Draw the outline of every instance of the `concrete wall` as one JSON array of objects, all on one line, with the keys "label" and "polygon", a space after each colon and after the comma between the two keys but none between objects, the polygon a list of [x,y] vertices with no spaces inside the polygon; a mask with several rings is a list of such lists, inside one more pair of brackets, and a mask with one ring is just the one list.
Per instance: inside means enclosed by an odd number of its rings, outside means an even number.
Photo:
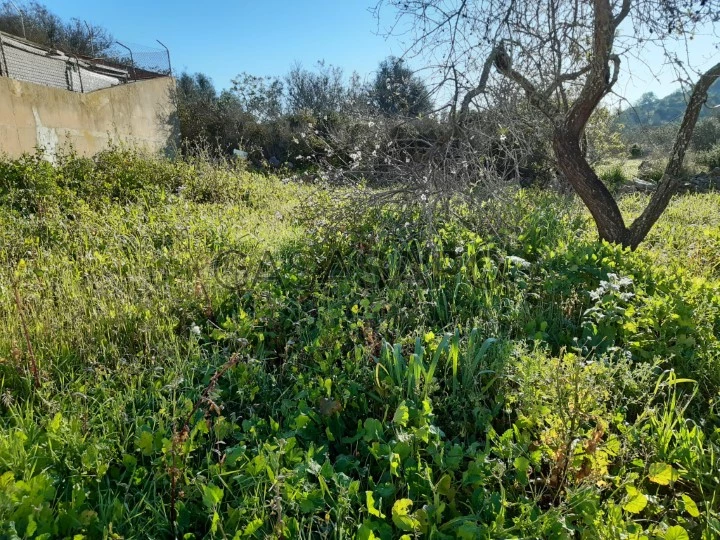
[{"label": "concrete wall", "polygon": [[43,150],[47,159],[53,160],[57,153],[72,146],[78,154],[90,156],[108,147],[110,143],[137,147],[153,152],[171,153],[178,139],[177,112],[173,99],[174,80],[169,77],[134,82],[85,94],[0,77],[0,152],[13,157],[26,153],[33,153],[37,147]]}]

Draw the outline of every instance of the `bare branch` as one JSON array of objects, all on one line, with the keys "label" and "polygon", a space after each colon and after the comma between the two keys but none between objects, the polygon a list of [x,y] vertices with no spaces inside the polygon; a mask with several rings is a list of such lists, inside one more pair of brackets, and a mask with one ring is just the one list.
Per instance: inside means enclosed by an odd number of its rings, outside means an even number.
[{"label": "bare branch", "polygon": [[708,89],[720,76],[720,62],[704,73],[694,87],[668,163],[657,190],[653,195],[647,207],[631,226],[629,232],[630,236],[629,245],[636,247],[645,237],[652,226],[667,206],[671,198],[677,191],[680,184],[683,161],[701,110],[708,97]]},{"label": "bare branch", "polygon": [[459,125],[463,125],[467,117],[472,100],[480,94],[485,92],[490,73],[492,66],[495,61],[497,53],[497,49],[493,49],[484,63],[480,79],[478,85],[467,93],[464,97],[461,106],[458,122]]},{"label": "bare branch", "polygon": [[630,0],[623,0],[620,12],[613,19],[613,27],[616,28],[620,25],[630,12],[631,5],[632,1]]}]

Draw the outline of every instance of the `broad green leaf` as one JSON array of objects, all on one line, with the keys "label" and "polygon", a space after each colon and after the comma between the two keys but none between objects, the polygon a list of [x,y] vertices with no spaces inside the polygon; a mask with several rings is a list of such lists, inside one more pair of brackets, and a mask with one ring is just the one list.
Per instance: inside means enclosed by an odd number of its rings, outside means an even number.
[{"label": "broad green leaf", "polygon": [[626,489],[628,493],[628,498],[626,502],[623,506],[623,509],[631,513],[635,514],[639,513],[646,507],[648,502],[647,498],[643,493],[639,492],[636,488],[631,486],[627,486]]},{"label": "broad green leaf", "polygon": [[369,524],[363,523],[359,529],[356,536],[356,540],[378,540],[378,537],[374,534],[373,530]]},{"label": "broad green leaf", "polygon": [[419,522],[409,514],[414,502],[410,499],[403,498],[394,502],[392,509],[392,520],[399,529],[405,531],[412,531],[419,527]]},{"label": "broad green leaf", "polygon": [[670,464],[664,463],[652,463],[649,468],[649,474],[648,478],[650,481],[660,485],[669,485],[675,482],[678,478],[678,473]]},{"label": "broad green leaf", "polygon": [[513,464],[516,470],[516,475],[517,479],[522,485],[526,485],[528,482],[528,472],[530,465],[530,461],[523,456],[519,456],[514,460]]},{"label": "broad green leaf", "polygon": [[214,507],[221,502],[224,493],[222,488],[218,487],[213,484],[209,484],[202,487],[203,493],[203,502],[209,509]]},{"label": "broad green leaf", "polygon": [[28,517],[28,524],[27,524],[25,533],[28,537],[32,537],[35,532],[37,529],[37,524],[34,519],[32,515]]},{"label": "broad green leaf", "polygon": [[373,418],[369,418],[364,421],[364,441],[382,440],[383,432],[383,428],[382,423],[378,420]]},{"label": "broad green leaf", "polygon": [[52,420],[48,424],[48,430],[52,433],[56,433],[60,429],[62,422],[62,416],[60,412],[57,412],[54,416]]},{"label": "broad green leaf", "polygon": [[687,532],[683,527],[676,525],[676,526],[669,527],[664,536],[665,540],[691,540]]},{"label": "broad green leaf", "polygon": [[478,524],[473,522],[464,522],[456,531],[457,538],[464,540],[472,540],[483,537],[483,534],[487,532],[486,530],[478,526]]},{"label": "broad green leaf", "polygon": [[621,445],[620,440],[616,437],[612,436],[608,438],[608,439],[605,445],[604,449],[609,455],[613,456],[618,455],[621,449]]},{"label": "broad green leaf", "polygon": [[684,508],[687,513],[693,517],[699,517],[700,513],[696,503],[686,494],[682,494],[681,497],[684,504]]},{"label": "broad green leaf", "polygon": [[400,463],[400,456],[398,453],[392,452],[390,456],[390,471],[392,475],[400,477],[399,471]]},{"label": "broad green leaf", "polygon": [[242,536],[252,536],[262,527],[264,523],[262,519],[257,518],[252,521],[244,528],[242,532]]},{"label": "broad green leaf", "polygon": [[520,472],[524,473],[528,470],[530,463],[528,459],[522,456],[518,456],[513,463],[515,468]]},{"label": "broad green leaf", "polygon": [[397,500],[393,505],[392,512],[395,517],[395,515],[402,516],[409,515],[411,509],[413,505],[413,501],[411,499],[403,498]]},{"label": "broad green leaf", "polygon": [[142,431],[136,441],[136,445],[143,455],[148,456],[153,453],[154,445],[154,439],[152,433],[148,431]]},{"label": "broad green leaf", "polygon": [[398,407],[393,417],[393,423],[397,424],[405,428],[409,420],[409,410],[404,400]]},{"label": "broad green leaf", "polygon": [[437,492],[447,497],[451,500],[454,498],[455,492],[452,486],[452,479],[449,474],[445,474],[438,482],[436,485]]},{"label": "broad green leaf", "polygon": [[387,516],[380,511],[380,509],[375,506],[375,502],[374,497],[372,491],[366,491],[366,505],[369,513],[379,518],[383,519]]},{"label": "broad green leaf", "polygon": [[133,456],[128,454],[124,454],[122,458],[123,465],[128,469],[130,470],[134,470],[136,468],[137,464],[137,459]]}]

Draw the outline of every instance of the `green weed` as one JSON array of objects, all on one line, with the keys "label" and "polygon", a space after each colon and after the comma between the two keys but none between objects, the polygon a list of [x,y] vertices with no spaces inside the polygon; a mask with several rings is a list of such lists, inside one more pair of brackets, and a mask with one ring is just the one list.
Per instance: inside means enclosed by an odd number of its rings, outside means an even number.
[{"label": "green weed", "polygon": [[[53,166],[32,157],[0,163],[0,382],[0,538],[570,538],[713,538],[720,534],[718,459],[720,448],[720,303],[718,195],[691,195],[677,198],[637,252],[595,242],[587,218],[571,200],[546,193],[517,193],[511,208],[486,206],[494,227],[468,227],[468,208],[424,222],[418,208],[369,208],[358,218],[329,222],[322,217],[342,203],[333,191],[294,184],[201,160],[165,161],[115,148],[91,160],[69,155]],[[621,201],[628,216],[643,207],[640,196]]]}]

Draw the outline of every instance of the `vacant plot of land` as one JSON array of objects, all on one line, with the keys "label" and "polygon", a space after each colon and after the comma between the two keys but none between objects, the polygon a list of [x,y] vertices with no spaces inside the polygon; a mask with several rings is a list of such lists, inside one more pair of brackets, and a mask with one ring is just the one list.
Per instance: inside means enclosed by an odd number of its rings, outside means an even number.
[{"label": "vacant plot of land", "polygon": [[[720,409],[720,196],[714,194],[678,197],[637,253],[595,242],[590,221],[574,202],[544,193],[517,193],[511,206],[488,205],[484,214],[420,221],[418,210],[376,209],[330,221],[326,212],[342,207],[331,192],[201,162],[164,162],[114,150],[91,161],[68,157],[55,167],[34,159],[0,163],[0,535],[4,538],[527,538],[714,538],[720,535]],[[641,209],[643,200],[627,197],[622,204],[629,215]]]}]

